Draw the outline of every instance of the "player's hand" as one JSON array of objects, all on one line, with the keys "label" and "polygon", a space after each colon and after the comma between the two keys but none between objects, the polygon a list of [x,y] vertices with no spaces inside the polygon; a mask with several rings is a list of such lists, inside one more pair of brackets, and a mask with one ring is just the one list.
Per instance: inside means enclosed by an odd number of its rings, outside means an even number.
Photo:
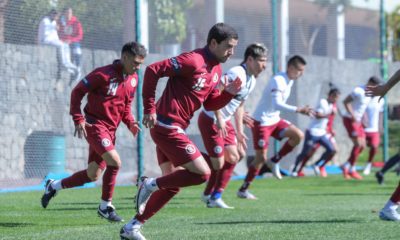
[{"label": "player's hand", "polygon": [[140,125],[139,127],[139,122],[134,122],[130,125],[129,129],[135,138],[137,136],[138,132],[142,131],[141,130]]},{"label": "player's hand", "polygon": [[376,96],[380,96],[379,101],[385,96],[388,91],[388,89],[384,86],[386,85],[380,85],[376,86],[366,86],[365,93],[366,96],[371,96],[369,97]]},{"label": "player's hand", "polygon": [[243,133],[238,132],[237,135],[238,144],[238,148],[240,148],[245,151],[247,150],[247,143],[248,137]]},{"label": "player's hand", "polygon": [[310,107],[307,104],[306,106],[298,108],[297,111],[297,112],[310,117],[315,117],[315,113],[316,114],[314,110]]},{"label": "player's hand", "polygon": [[247,127],[252,128],[254,127],[254,119],[250,116],[248,112],[245,112],[243,115],[243,122]]},{"label": "player's hand", "polygon": [[143,121],[142,119],[142,124],[147,128],[152,128],[156,125],[157,119],[157,117],[155,113],[151,114],[144,114]]},{"label": "player's hand", "polygon": [[79,138],[87,137],[86,127],[92,127],[92,125],[84,121],[85,122],[78,123],[80,124],[75,125],[74,137],[77,136]]},{"label": "player's hand", "polygon": [[224,120],[218,120],[217,118],[216,125],[217,127],[220,135],[223,139],[224,138],[227,136],[226,123]]},{"label": "player's hand", "polygon": [[224,87],[224,91],[226,91],[231,94],[234,95],[235,95],[239,92],[241,88],[242,82],[240,78],[236,78],[234,81],[227,83],[225,83]]}]

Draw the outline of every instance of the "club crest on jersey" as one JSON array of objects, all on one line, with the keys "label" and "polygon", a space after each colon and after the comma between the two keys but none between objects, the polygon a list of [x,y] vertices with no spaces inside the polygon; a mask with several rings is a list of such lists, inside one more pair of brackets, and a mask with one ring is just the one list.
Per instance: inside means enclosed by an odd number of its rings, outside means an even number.
[{"label": "club crest on jersey", "polygon": [[265,143],[264,139],[259,139],[258,143],[259,147],[264,147]]},{"label": "club crest on jersey", "polygon": [[186,153],[190,154],[194,154],[196,152],[196,148],[193,146],[195,145],[189,144],[187,145],[186,145],[185,149]]},{"label": "club crest on jersey", "polygon": [[218,74],[219,73],[215,73],[213,77],[213,81],[214,83],[218,82],[219,77]]},{"label": "club crest on jersey", "polygon": [[134,78],[132,78],[131,82],[131,86],[134,87],[136,87],[137,83],[137,80]]},{"label": "club crest on jersey", "polygon": [[218,154],[222,153],[222,149],[223,150],[221,146],[215,146],[214,149],[214,153]]},{"label": "club crest on jersey", "polygon": [[101,142],[102,146],[107,147],[109,147],[111,145],[111,141],[109,139],[105,138],[103,138]]}]

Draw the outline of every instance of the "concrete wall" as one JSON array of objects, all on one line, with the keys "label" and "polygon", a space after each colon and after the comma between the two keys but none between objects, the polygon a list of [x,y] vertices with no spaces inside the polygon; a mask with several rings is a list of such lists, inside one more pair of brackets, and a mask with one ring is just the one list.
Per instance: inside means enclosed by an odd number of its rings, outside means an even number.
[{"label": "concrete wall", "polygon": [[[68,73],[64,71],[60,80],[55,79],[57,69],[55,48],[49,47],[28,46],[5,44],[0,44],[0,68],[2,72],[0,76],[0,123],[2,127],[0,134],[0,187],[9,185],[10,181],[19,182],[24,182],[26,174],[25,168],[27,156],[26,149],[26,141],[28,136],[37,131],[48,131],[65,134],[66,150],[65,165],[66,171],[73,172],[86,167],[88,146],[85,140],[73,137],[74,128],[72,120],[68,113],[71,88]],[[320,97],[326,95],[329,81],[333,82],[342,89],[342,99],[349,93],[354,86],[365,83],[370,75],[379,75],[379,68],[378,64],[365,61],[340,61],[318,57],[307,57],[308,64],[304,76],[295,84],[293,93],[289,101],[298,105],[315,105]],[[117,148],[123,162],[122,170],[118,181],[125,182],[132,182],[137,171],[136,141],[127,130],[125,126],[121,126],[117,133]],[[98,50],[94,51],[84,50],[83,59],[83,73],[88,73],[94,68],[111,63],[119,54],[115,52]],[[155,154],[155,148],[148,131],[144,129],[145,143],[145,170],[147,175],[156,176],[160,173]],[[271,75],[271,65],[259,78],[256,90],[246,103],[246,108],[250,113],[254,112],[263,89]],[[337,160],[341,162],[345,160],[349,152],[350,143],[345,132],[340,119],[336,119],[337,139],[340,146],[340,154]],[[202,150],[203,148],[197,129],[197,113],[187,132]],[[307,127],[309,119],[303,116],[291,114],[282,114],[302,129]],[[389,96],[389,102],[398,104],[400,91],[395,89]],[[165,57],[159,55],[149,55],[145,64],[152,63]],[[241,59],[234,59],[223,65],[225,70],[239,63]],[[294,153],[283,161],[283,166],[288,166],[294,159]],[[165,85],[165,78],[159,84],[157,93],[158,97]],[[390,73],[399,68],[398,64],[389,66]],[[243,171],[243,166],[239,166],[237,171]],[[249,154],[254,153],[250,144]],[[134,114],[137,106],[134,106]]]}]

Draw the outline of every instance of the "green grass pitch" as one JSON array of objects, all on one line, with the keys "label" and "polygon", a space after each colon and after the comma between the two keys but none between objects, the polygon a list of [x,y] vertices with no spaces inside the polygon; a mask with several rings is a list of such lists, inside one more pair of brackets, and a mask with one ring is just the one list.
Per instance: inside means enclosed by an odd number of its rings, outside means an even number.
[{"label": "green grass pitch", "polygon": [[[372,175],[361,181],[346,181],[338,175],[325,179],[310,177],[300,179],[286,178],[280,181],[271,178],[256,180],[250,189],[260,199],[255,201],[238,199],[235,194],[242,181],[232,181],[223,196],[228,204],[234,206],[235,210],[209,209],[199,200],[203,186],[186,188],[163,209],[146,223],[142,231],[146,238],[151,240],[180,239],[244,239],[248,240],[259,239],[353,239],[400,239],[399,223],[383,221],[379,220],[377,211],[384,205],[397,185],[399,178],[393,173],[387,173],[385,185],[379,186]],[[61,191],[50,203],[47,209],[42,209],[40,205],[41,192],[29,192],[0,194],[0,239],[72,239],[119,239],[119,230],[123,224],[111,224],[97,217],[97,211],[101,188],[77,189]],[[132,187],[117,187],[114,197],[114,203],[118,212],[127,222],[134,213],[133,198],[136,188]]]}]

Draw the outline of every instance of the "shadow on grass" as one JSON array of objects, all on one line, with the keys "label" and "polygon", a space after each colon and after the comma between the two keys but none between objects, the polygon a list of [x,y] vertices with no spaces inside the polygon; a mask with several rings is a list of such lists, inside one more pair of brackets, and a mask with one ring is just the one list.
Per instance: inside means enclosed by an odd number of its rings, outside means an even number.
[{"label": "shadow on grass", "polygon": [[381,195],[385,196],[389,195],[386,193],[305,193],[301,195],[308,196],[342,196],[381,196]]},{"label": "shadow on grass", "polygon": [[10,228],[21,227],[26,227],[35,225],[36,224],[28,223],[18,223],[4,222],[0,222],[0,227]]},{"label": "shadow on grass", "polygon": [[[90,210],[97,211],[98,207],[98,204],[94,204],[93,207],[82,207],[78,206],[74,207],[54,208],[48,208],[44,211],[75,211]],[[119,205],[118,204],[117,210],[130,210],[134,208],[132,207],[126,206],[126,207]]]},{"label": "shadow on grass", "polygon": [[207,222],[197,223],[195,224],[208,225],[212,225],[217,224],[221,225],[236,224],[257,224],[261,223],[282,224],[310,224],[325,223],[329,224],[336,223],[362,223],[365,221],[361,221],[356,219],[334,219],[330,220],[272,220],[252,221],[234,221],[214,222]]}]

